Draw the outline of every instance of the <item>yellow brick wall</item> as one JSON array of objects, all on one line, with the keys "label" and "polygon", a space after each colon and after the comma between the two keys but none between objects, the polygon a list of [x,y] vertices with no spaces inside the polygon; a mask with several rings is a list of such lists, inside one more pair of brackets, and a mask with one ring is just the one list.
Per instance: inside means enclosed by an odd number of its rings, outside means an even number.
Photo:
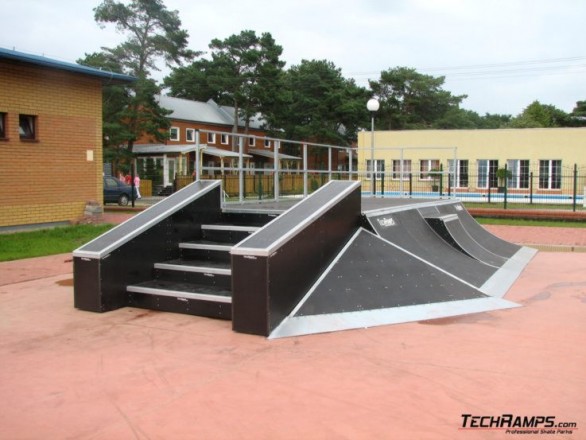
[{"label": "yellow brick wall", "polygon": [[[102,202],[102,84],[98,78],[4,60],[0,60],[0,112],[6,113],[6,139],[0,140],[0,227],[76,220],[83,216],[86,203],[91,200]],[[36,141],[21,140],[19,136],[19,114],[36,115]],[[88,161],[88,150],[93,157],[93,161]]]}]

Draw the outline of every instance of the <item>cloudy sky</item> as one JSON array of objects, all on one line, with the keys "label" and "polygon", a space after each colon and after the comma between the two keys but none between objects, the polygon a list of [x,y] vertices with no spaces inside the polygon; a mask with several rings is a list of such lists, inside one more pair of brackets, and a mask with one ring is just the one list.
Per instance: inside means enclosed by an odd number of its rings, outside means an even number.
[{"label": "cloudy sky", "polygon": [[[189,32],[191,50],[205,50],[213,38],[223,39],[246,29],[254,30],[258,35],[268,31],[284,50],[282,57],[290,67],[305,59],[327,59],[341,69],[345,77],[355,79],[359,85],[368,86],[368,79],[378,79],[381,71],[399,66],[412,67],[425,74],[446,77],[444,88],[455,95],[468,94],[461,107],[481,113],[518,114],[534,100],[571,112],[577,100],[586,100],[586,50],[584,34],[586,23],[586,0],[580,0],[231,0],[164,0],[169,10],[178,10],[184,27]],[[2,0],[0,46],[72,62],[105,46],[113,47],[124,39],[111,25],[101,29],[94,21],[93,10],[101,0]]]}]

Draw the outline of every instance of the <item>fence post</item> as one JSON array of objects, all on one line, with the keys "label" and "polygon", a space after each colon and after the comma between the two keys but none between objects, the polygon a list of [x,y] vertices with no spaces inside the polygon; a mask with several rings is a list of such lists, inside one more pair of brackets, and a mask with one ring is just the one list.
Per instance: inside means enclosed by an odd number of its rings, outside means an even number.
[{"label": "fence post", "polygon": [[238,160],[238,169],[239,191],[239,200],[241,204],[243,202],[246,195],[245,193],[244,172],[244,162],[243,160],[244,138],[239,136],[238,141],[238,150],[239,148],[238,155],[239,155]]},{"label": "fence post", "polygon": [[504,186],[504,196],[503,207],[506,211],[507,207],[508,189],[508,164],[505,164],[504,169],[505,169]]},{"label": "fence post", "polygon": [[412,190],[413,192],[412,183],[412,174],[410,171],[409,176],[409,196],[412,197]]},{"label": "fence post", "polygon": [[308,155],[307,144],[303,144],[303,196],[305,199],[308,195]]},{"label": "fence post", "polygon": [[533,203],[533,171],[531,171],[530,174],[530,205],[534,204]]},{"label": "fence post", "polygon": [[577,165],[575,162],[573,172],[573,212],[576,212],[577,192]]},{"label": "fence post", "polygon": [[384,189],[385,175],[384,170],[381,174],[381,197],[384,197]]},{"label": "fence post", "polygon": [[441,198],[443,194],[443,164],[440,163],[440,172],[439,191],[439,198]]},{"label": "fence post", "polygon": [[491,201],[491,193],[490,180],[488,183],[488,202],[490,205]]}]

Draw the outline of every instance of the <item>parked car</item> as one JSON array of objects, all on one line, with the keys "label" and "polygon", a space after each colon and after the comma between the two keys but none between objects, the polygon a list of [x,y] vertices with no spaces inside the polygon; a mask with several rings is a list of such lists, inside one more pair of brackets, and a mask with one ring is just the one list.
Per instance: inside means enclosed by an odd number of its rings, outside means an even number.
[{"label": "parked car", "polygon": [[[109,203],[117,203],[121,206],[127,206],[130,200],[133,188],[129,185],[116,178],[109,176],[104,176],[103,181],[103,190],[104,204]],[[135,187],[134,190],[134,198],[137,199],[137,192]]]}]

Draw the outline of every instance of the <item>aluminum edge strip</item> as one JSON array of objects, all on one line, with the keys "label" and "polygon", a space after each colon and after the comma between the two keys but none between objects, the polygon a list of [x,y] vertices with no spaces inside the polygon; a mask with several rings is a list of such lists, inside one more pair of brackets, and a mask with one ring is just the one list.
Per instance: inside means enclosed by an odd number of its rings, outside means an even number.
[{"label": "aluminum edge strip", "polygon": [[[163,219],[179,210],[196,199],[204,195],[213,190],[216,186],[221,185],[221,181],[212,181],[211,185],[206,183],[210,181],[199,181],[203,184],[207,184],[207,188],[203,188],[180,204],[174,206],[158,216],[152,219],[125,236],[107,246],[99,252],[83,251],[83,247],[87,246],[102,237],[104,234],[85,244],[79,248],[73,251],[72,256],[77,257],[95,259],[100,259],[107,255],[117,248],[131,240]],[[106,232],[106,234],[123,226],[126,221]],[[157,205],[153,205],[142,212],[147,212]],[[176,195],[187,188],[187,187],[175,193]]]},{"label": "aluminum edge strip", "polygon": [[154,268],[157,269],[177,271],[187,272],[202,273],[212,274],[219,275],[231,275],[231,270],[229,269],[214,268],[203,266],[191,266],[175,264],[161,263],[155,263]]},{"label": "aluminum edge strip", "polygon": [[[333,206],[341,199],[360,186],[360,182],[355,182],[339,194],[334,198],[330,199],[327,203],[323,205],[310,216],[306,218],[295,227],[291,229],[285,234],[275,241],[270,246],[263,248],[248,248],[244,246],[247,240],[252,239],[255,235],[262,232],[264,227],[252,234],[231,250],[231,255],[251,255],[268,257],[274,253],[275,248],[277,248],[284,242],[289,240],[300,232],[304,227],[322,214],[328,209]],[[280,215],[265,226],[265,228],[300,205],[296,204]],[[336,181],[330,181],[319,190],[321,190],[331,183]]]},{"label": "aluminum edge strip", "polygon": [[480,287],[480,290],[492,296],[502,298],[507,292],[520,275],[526,266],[538,251],[527,247],[523,247],[518,251],[494,274]]},{"label": "aluminum edge strip", "polygon": [[472,299],[381,309],[342,313],[293,317],[278,327],[269,335],[269,339],[274,339],[295,336],[354,329],[435,319],[505,309],[520,307],[520,305],[505,299],[490,297]]},{"label": "aluminum edge strip", "polygon": [[127,286],[127,292],[139,293],[163,296],[169,297],[182,298],[215,302],[228,303],[232,303],[232,298],[227,296],[203,294],[175,291],[163,289],[151,288],[136,286]]},{"label": "aluminum edge strip", "polygon": [[418,209],[428,207],[433,207],[439,204],[443,205],[448,204],[458,203],[461,201],[457,199],[447,199],[443,200],[436,200],[428,202],[423,202],[406,205],[385,208],[375,209],[362,212],[367,217],[382,215],[413,209]]}]

